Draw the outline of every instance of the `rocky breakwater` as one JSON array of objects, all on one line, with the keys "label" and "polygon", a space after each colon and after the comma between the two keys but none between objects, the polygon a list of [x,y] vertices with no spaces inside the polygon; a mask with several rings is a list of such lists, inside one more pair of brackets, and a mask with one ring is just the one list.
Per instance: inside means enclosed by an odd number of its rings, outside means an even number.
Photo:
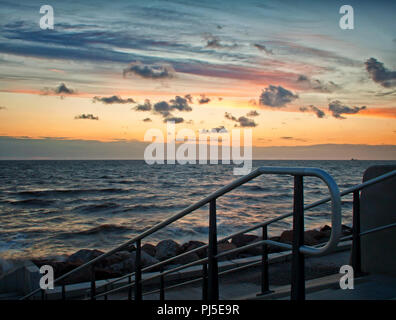
[{"label": "rocky breakwater", "polygon": [[[141,256],[141,263],[143,267],[146,267],[190,251],[205,245],[205,242],[195,241],[188,241],[182,245],[171,239],[163,240],[156,244],[145,243],[142,247]],[[132,245],[101,260],[95,264],[95,276],[96,280],[113,278],[136,271],[136,248]],[[66,273],[103,254],[103,251],[95,249],[82,249],[61,260],[47,259],[34,259],[33,262],[39,267],[46,264],[51,265],[54,269],[55,279]],[[243,234],[234,237],[229,241],[223,241],[218,244],[218,253],[242,247],[261,240],[261,237],[251,234]],[[305,244],[311,246],[326,242],[329,238],[332,229],[327,225],[319,229],[306,230],[304,234]],[[207,248],[179,257],[165,265],[164,269],[172,268],[177,265],[182,265],[207,257]],[[91,280],[91,269],[87,267],[69,276],[65,280],[66,284],[72,283],[87,282]],[[241,258],[251,256],[256,256],[261,254],[261,246],[259,245],[239,252],[231,254],[221,258],[221,260]],[[293,230],[286,230],[279,236],[269,238],[275,241],[286,243],[291,243],[293,239]],[[270,253],[279,252],[283,250],[276,246],[269,245],[268,248]],[[343,226],[343,236],[351,234],[351,230],[348,226]],[[158,271],[158,268],[154,268],[149,271]]]}]

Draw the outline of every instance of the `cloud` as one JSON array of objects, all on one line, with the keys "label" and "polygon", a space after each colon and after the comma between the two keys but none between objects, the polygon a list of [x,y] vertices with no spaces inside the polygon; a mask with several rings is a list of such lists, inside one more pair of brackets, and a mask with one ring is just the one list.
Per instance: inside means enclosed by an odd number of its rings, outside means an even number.
[{"label": "cloud", "polygon": [[338,119],[347,119],[341,115],[344,114],[355,114],[361,111],[366,109],[366,106],[359,107],[355,106],[354,107],[350,107],[343,105],[340,101],[336,100],[329,103],[329,110],[332,114],[332,116]]},{"label": "cloud", "polygon": [[144,103],[145,104],[139,104],[133,108],[134,110],[139,111],[150,111],[152,110],[152,106],[150,100],[146,99]]},{"label": "cloud", "polygon": [[204,34],[204,38],[206,41],[206,48],[217,49],[229,49],[236,48],[238,45],[234,43],[235,44],[227,44],[221,43],[219,38],[209,33],[205,33],[207,34]]},{"label": "cloud", "polygon": [[73,89],[67,87],[64,83],[60,83],[56,88],[44,88],[42,92],[43,92],[44,95],[52,94],[59,95],[62,97],[65,95],[72,95],[76,93],[77,92]]},{"label": "cloud", "polygon": [[142,78],[149,79],[160,79],[173,78],[174,74],[174,69],[169,65],[153,64],[149,65],[145,65],[140,62],[133,62],[128,67],[123,70],[123,75],[124,77],[130,74],[134,74]]},{"label": "cloud", "polygon": [[187,94],[183,97],[190,103],[193,103],[193,98],[191,94]]},{"label": "cloud", "polygon": [[82,114],[80,115],[75,116],[75,119],[92,120],[99,120],[99,117],[95,116],[92,114]]},{"label": "cloud", "polygon": [[7,108],[3,106],[0,106],[0,110],[6,110]]},{"label": "cloud", "polygon": [[154,104],[153,109],[154,113],[160,114],[161,115],[165,118],[173,117],[171,113],[173,111],[189,112],[193,110],[192,109],[188,104],[189,100],[180,96],[176,96],[175,98],[170,100],[169,102],[165,101],[161,101]]},{"label": "cloud", "polygon": [[93,102],[101,102],[105,104],[120,104],[135,103],[134,99],[131,98],[123,99],[121,97],[114,95],[113,96],[107,97],[101,97],[97,96],[93,97]]},{"label": "cloud", "polygon": [[299,75],[298,79],[297,77],[297,82],[301,84],[310,89],[317,91],[326,93],[330,93],[340,89],[340,87],[332,81],[326,82],[316,79],[312,79],[305,75]]},{"label": "cloud", "polygon": [[308,106],[310,107],[301,107],[298,109],[302,112],[305,112],[310,111],[314,113],[315,113],[318,118],[324,118],[325,116],[325,112],[313,105]]},{"label": "cloud", "polygon": [[280,86],[276,86],[270,85],[269,87],[265,88],[260,96],[259,101],[261,105],[264,105],[272,107],[285,107],[286,104],[291,102],[298,98],[298,95],[293,93],[290,91]]},{"label": "cloud", "polygon": [[143,118],[143,122],[151,122],[153,121],[149,118],[145,118],[144,120]]},{"label": "cloud", "polygon": [[230,113],[226,112],[225,113],[225,118],[233,121],[237,121],[237,118],[231,115]]},{"label": "cloud", "polygon": [[370,76],[373,81],[377,83],[386,88],[395,87],[396,85],[396,71],[391,71],[385,68],[384,64],[376,59],[374,58],[369,58],[365,63],[366,69]]},{"label": "cloud", "polygon": [[210,130],[206,129],[202,129],[198,132],[202,134],[219,133],[226,133],[229,131],[223,126],[218,126],[218,127],[210,129]]},{"label": "cloud", "polygon": [[255,117],[261,115],[255,110],[253,110],[249,112],[245,115],[248,117]]},{"label": "cloud", "polygon": [[225,112],[225,118],[232,121],[239,123],[234,125],[236,126],[243,127],[256,127],[257,125],[253,119],[248,118],[244,116],[237,118],[229,113],[227,112]]},{"label": "cloud", "polygon": [[201,94],[199,100],[198,98],[198,103],[201,104],[205,104],[210,102],[211,100],[211,99],[207,97],[203,94]]},{"label": "cloud", "polygon": [[297,141],[306,142],[306,140],[305,139],[297,138],[289,136],[284,136],[279,138],[285,140],[290,140]]},{"label": "cloud", "polygon": [[183,123],[184,121],[185,120],[181,117],[166,117],[164,120],[164,122],[173,122],[177,124],[179,123]]},{"label": "cloud", "polygon": [[269,49],[264,45],[260,44],[254,44],[254,48],[255,47],[259,50],[264,52],[268,55],[273,55],[273,51]]}]

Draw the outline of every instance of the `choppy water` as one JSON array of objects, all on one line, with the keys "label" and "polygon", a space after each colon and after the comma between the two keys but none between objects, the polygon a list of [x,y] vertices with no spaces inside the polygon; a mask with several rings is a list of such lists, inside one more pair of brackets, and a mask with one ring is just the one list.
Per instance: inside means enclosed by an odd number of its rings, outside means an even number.
[{"label": "choppy water", "polygon": [[[160,222],[235,179],[232,165],[158,165],[150,166],[141,161],[0,161],[0,257],[35,257],[68,254],[82,248],[110,249],[151,226]],[[270,175],[260,177],[224,196],[218,200],[218,234],[221,236],[292,210],[292,177]],[[374,164],[388,164],[396,161],[254,161],[253,166],[305,166],[322,168],[332,175],[342,190],[360,182],[365,169]],[[204,207],[157,233],[146,241],[155,242],[162,239],[171,238],[179,241],[207,239],[208,208]],[[317,178],[305,178],[305,203],[311,202],[327,196],[327,187]],[[307,227],[317,227],[329,222],[329,205],[323,205],[311,211],[307,211],[306,220]],[[343,199],[343,223],[349,223],[351,215],[351,196]],[[290,219],[274,224],[269,231],[274,236],[290,226]]]}]

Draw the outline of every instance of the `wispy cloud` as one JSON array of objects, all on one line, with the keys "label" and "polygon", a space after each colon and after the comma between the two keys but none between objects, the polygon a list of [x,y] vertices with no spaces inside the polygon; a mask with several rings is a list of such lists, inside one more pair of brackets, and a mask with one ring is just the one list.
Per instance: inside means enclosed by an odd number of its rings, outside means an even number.
[{"label": "wispy cloud", "polygon": [[325,116],[325,112],[317,107],[313,105],[311,105],[307,107],[301,107],[298,109],[302,112],[313,112],[319,118],[324,118]]},{"label": "wispy cloud", "polygon": [[259,44],[255,43],[257,44],[254,44],[254,48],[255,46],[259,51],[263,51],[264,52],[268,55],[273,55],[273,51],[267,48],[265,45]]}]

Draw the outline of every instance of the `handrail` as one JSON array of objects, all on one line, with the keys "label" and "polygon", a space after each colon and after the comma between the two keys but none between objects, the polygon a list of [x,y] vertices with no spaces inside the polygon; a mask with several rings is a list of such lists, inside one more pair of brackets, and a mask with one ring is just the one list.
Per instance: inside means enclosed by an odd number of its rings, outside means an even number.
[{"label": "handrail", "polygon": [[[97,257],[74,269],[54,280],[55,283],[66,278],[72,274],[99,261],[112,254],[150,235],[160,229],[168,225],[232,190],[262,174],[283,174],[307,176],[315,176],[321,178],[328,186],[331,196],[315,202],[304,207],[305,210],[312,208],[332,200],[332,229],[330,239],[325,246],[318,249],[306,246],[301,246],[298,250],[302,253],[312,255],[322,255],[332,250],[336,246],[341,232],[340,197],[384,180],[396,175],[396,170],[365,182],[361,184],[348,189],[340,193],[336,184],[330,175],[321,169],[313,168],[304,168],[298,167],[294,168],[274,167],[260,167],[249,174],[234,181],[201,200],[191,205],[172,217],[152,227],[121,245]],[[287,213],[228,236],[221,240],[229,239],[237,235],[250,231],[291,216],[294,213]],[[155,267],[176,259],[181,256],[189,254],[193,252],[201,250],[209,246],[205,245],[153,265],[143,268],[142,271],[146,271]],[[285,247],[284,243],[269,240],[265,240],[266,244],[273,244],[278,246]],[[28,298],[42,289],[36,289],[21,299]],[[113,283],[127,277],[123,276],[110,282]]]}]

